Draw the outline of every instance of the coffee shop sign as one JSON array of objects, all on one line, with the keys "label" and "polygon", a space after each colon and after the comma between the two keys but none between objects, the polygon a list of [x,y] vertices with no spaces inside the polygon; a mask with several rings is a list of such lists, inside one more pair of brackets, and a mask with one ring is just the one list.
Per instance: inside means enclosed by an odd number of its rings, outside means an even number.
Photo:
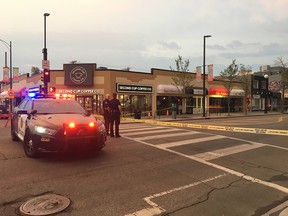
[{"label": "coffee shop sign", "polygon": [[98,94],[102,92],[98,89],[60,89],[57,91],[61,94]]}]

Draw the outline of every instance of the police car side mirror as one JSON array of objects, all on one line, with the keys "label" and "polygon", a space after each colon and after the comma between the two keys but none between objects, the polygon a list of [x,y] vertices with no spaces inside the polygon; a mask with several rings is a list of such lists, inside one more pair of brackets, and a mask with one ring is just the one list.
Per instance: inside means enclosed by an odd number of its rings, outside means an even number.
[{"label": "police car side mirror", "polygon": [[18,109],[17,114],[28,114],[27,110],[19,110]]}]

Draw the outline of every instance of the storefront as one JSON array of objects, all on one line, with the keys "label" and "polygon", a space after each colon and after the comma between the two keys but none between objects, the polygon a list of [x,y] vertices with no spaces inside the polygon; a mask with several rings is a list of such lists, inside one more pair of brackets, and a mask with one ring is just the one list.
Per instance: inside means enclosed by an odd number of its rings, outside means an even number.
[{"label": "storefront", "polygon": [[[222,88],[220,87],[214,88],[214,87],[209,89],[209,112],[212,113],[221,113],[228,112],[228,92],[226,88]],[[233,89],[230,93],[230,105],[229,103],[230,108],[230,112],[242,112],[243,110],[243,104],[244,90],[240,89]]]},{"label": "storefront", "polygon": [[128,83],[116,83],[116,91],[118,95],[118,99],[120,100],[122,108],[122,112],[123,116],[133,116],[136,112],[140,112],[144,115],[148,115],[149,114],[147,113],[152,111],[152,98],[153,86],[151,85],[128,84],[126,84]]}]

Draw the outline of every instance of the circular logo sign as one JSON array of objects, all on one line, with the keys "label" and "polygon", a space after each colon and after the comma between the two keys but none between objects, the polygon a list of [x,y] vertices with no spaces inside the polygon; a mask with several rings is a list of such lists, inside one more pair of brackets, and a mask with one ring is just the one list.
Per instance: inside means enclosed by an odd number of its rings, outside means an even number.
[{"label": "circular logo sign", "polygon": [[70,78],[73,83],[77,84],[81,84],[86,81],[88,73],[87,72],[83,67],[79,66],[78,66],[74,68],[73,68],[71,72],[70,73]]}]

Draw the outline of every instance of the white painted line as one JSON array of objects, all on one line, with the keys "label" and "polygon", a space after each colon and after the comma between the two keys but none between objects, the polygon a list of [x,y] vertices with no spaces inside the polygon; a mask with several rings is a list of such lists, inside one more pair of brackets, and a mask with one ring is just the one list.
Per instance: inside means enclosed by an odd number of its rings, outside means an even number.
[{"label": "white painted line", "polygon": [[154,133],[169,132],[178,131],[183,129],[174,128],[170,128],[165,130],[155,130],[155,129],[154,127],[153,131],[149,131],[151,130],[147,131],[139,132],[125,133],[125,136],[141,135],[142,135]]},{"label": "white painted line", "polygon": [[227,175],[227,173],[226,173],[216,176],[200,181],[191,183],[191,184],[186,185],[175,188],[165,191],[152,195],[149,196],[144,198],[144,201],[151,206],[152,206],[152,208],[148,208],[138,211],[134,213],[125,215],[126,216],[152,216],[157,215],[165,211],[165,209],[161,207],[157,204],[155,202],[151,201],[152,199],[164,196],[172,193],[175,192],[187,189],[205,183],[218,179]]},{"label": "white painted line", "polygon": [[[224,167],[220,165],[215,164],[196,157],[194,156],[184,154],[173,150],[168,148],[164,148],[163,146],[159,145],[155,145],[147,143],[143,141],[139,140],[138,142],[152,147],[164,150],[183,157],[193,160],[206,165],[223,171],[239,177],[248,181],[252,181],[251,182],[260,184],[288,194],[288,188],[278,185],[274,183],[264,181],[260,179],[256,178],[253,177],[237,171]],[[133,138],[125,137],[126,138],[131,140],[135,140]],[[265,144],[263,144],[263,146],[268,146]],[[247,141],[245,142],[250,142],[248,141]]]},{"label": "white painted line", "polygon": [[[139,124],[135,125],[133,124],[129,125],[126,125],[128,124],[122,125],[120,123],[120,129],[130,129],[145,128],[151,128],[151,125],[144,124],[138,125]],[[163,127],[161,126],[160,126],[158,127]]]},{"label": "white painted line", "polygon": [[153,139],[157,139],[169,137],[176,137],[190,135],[198,134],[201,132],[191,131],[186,132],[188,131],[184,132],[178,133],[173,134],[175,133],[161,135],[157,135],[145,137],[135,138],[135,140],[145,140],[150,139],[148,140]]},{"label": "white painted line", "polygon": [[243,145],[232,146],[234,147],[229,147],[221,149],[218,149],[214,151],[210,152],[206,152],[194,155],[196,157],[202,159],[206,161],[211,160],[222,157],[238,153],[250,150],[257,148],[263,147],[263,145],[259,144],[241,144]]},{"label": "white painted line", "polygon": [[154,207],[156,208],[149,208],[138,211],[130,214],[126,214],[125,216],[151,216],[158,215],[165,211],[163,208],[163,210],[159,208]]},{"label": "white painted line", "polygon": [[226,138],[224,136],[220,135],[216,135],[214,136],[208,136],[201,138],[185,140],[174,142],[162,144],[157,145],[157,147],[161,148],[162,149],[168,148],[175,147],[183,145],[191,144],[196,143],[208,141],[220,139]]},{"label": "white painted line", "polygon": [[123,132],[132,132],[149,130],[162,129],[166,127],[139,127],[141,128],[137,127],[138,128],[133,127],[135,128],[120,129],[122,133]]}]

